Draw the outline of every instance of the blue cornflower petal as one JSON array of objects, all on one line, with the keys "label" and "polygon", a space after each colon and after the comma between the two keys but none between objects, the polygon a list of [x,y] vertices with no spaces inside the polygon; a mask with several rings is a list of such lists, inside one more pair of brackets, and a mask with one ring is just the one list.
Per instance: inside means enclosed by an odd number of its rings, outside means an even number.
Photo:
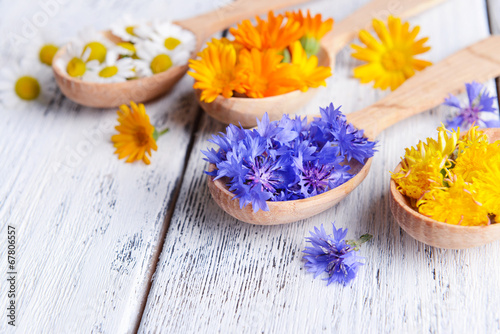
[{"label": "blue cornflower petal", "polygon": [[333,229],[333,235],[327,235],[322,223],[320,229],[314,227],[314,232],[310,232],[311,236],[306,238],[306,241],[310,243],[312,247],[306,247],[303,253],[306,254],[302,257],[308,262],[304,265],[308,272],[314,273],[314,278],[325,272],[329,275],[326,279],[328,285],[335,282],[345,285],[355,278],[360,266],[364,264],[361,261],[362,257],[357,256],[358,252],[354,250],[351,246],[346,243],[344,239],[347,234],[347,229],[336,229],[334,223],[332,223]]},{"label": "blue cornflower petal", "polygon": [[480,94],[483,87],[483,85],[474,81],[470,83],[467,83],[466,85],[466,89],[469,102],[469,105],[473,105],[473,104],[476,99]]},{"label": "blue cornflower petal", "polygon": [[454,130],[457,130],[461,125],[464,121],[463,116],[459,114],[460,115],[458,115],[452,119],[447,121],[446,124],[446,128]]},{"label": "blue cornflower petal", "polygon": [[450,94],[448,98],[446,98],[444,103],[442,104],[457,108],[461,108],[460,103],[457,97]]},{"label": "blue cornflower petal", "polygon": [[212,164],[216,164],[221,162],[222,160],[221,154],[213,149],[210,149],[206,151],[201,151],[201,153],[205,155],[207,158],[202,159]]},{"label": "blue cornflower petal", "polygon": [[277,122],[270,122],[269,116],[268,116],[267,112],[266,112],[263,117],[261,122],[257,117],[257,131],[263,138],[268,139],[275,135],[279,132],[279,130],[277,126]]},{"label": "blue cornflower petal", "polygon": [[483,121],[485,124],[487,128],[499,128],[500,126],[500,120],[490,120],[488,121]]},{"label": "blue cornflower petal", "polygon": [[496,121],[485,121],[481,119],[481,113],[485,112],[492,113],[496,113],[496,108],[493,106],[496,96],[490,96],[484,85],[475,82],[465,84],[468,98],[468,105],[462,106],[457,97],[451,96],[445,100],[444,104],[458,109],[457,113],[451,120],[447,121],[447,128],[452,129],[457,129],[458,127],[467,128],[474,124],[477,125],[495,126]]}]

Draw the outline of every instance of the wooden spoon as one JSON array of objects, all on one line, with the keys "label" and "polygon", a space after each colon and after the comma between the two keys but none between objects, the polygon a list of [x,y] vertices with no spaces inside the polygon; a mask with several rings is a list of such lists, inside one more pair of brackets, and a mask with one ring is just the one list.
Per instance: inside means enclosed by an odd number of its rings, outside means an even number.
[{"label": "wooden spoon", "polygon": [[[271,121],[280,119],[284,113],[293,113],[301,108],[317,93],[318,89],[310,88],[307,92],[295,91],[281,95],[257,99],[253,98],[237,97],[225,98],[219,95],[212,103],[208,103],[200,101],[201,90],[196,90],[197,98],[201,106],[209,115],[225,124],[241,125],[246,128],[256,126],[256,118],[260,118],[267,112]],[[386,16],[392,12],[404,19],[419,13],[445,0],[408,0],[401,2],[400,7],[394,9],[394,0],[373,0],[340,22],[334,24],[334,29],[321,40],[322,47],[318,55],[319,65],[334,68],[336,54],[351,41],[357,37],[359,30],[371,27],[372,19]]]},{"label": "wooden spoon", "polygon": [[[477,81],[482,82],[494,77],[500,75],[500,36],[492,36],[460,51],[410,78],[396,90],[371,106],[356,112],[346,115],[349,122],[359,129],[364,129],[366,137],[373,139],[385,129],[401,120],[432,108],[442,103],[449,93],[456,94],[464,91],[465,82]],[[239,200],[233,200],[234,194],[229,191],[223,178],[212,182],[212,177],[208,176],[208,186],[213,197],[220,207],[232,216],[242,221],[253,224],[264,225],[284,224],[307,218],[317,214],[333,206],[346,196],[361,183],[368,173],[372,162],[370,157],[364,166],[356,162],[350,164],[355,175],[351,180],[336,188],[319,195],[305,199],[279,202],[268,202],[269,211],[260,210],[254,213],[250,204],[240,210]],[[216,166],[210,165],[209,169],[213,170]]]},{"label": "wooden spoon", "polygon": [[[444,223],[425,216],[421,214],[411,207],[409,199],[398,191],[395,181],[391,179],[390,192],[390,204],[391,210],[398,224],[410,235],[417,240],[434,247],[450,249],[462,249],[480,246],[500,239],[500,224],[496,224],[484,226],[461,226]],[[494,129],[482,129],[488,137],[490,142],[500,140],[500,128]],[[396,172],[402,168],[400,163],[396,168]]]},{"label": "wooden spoon", "polygon": [[[165,94],[181,79],[188,69],[188,64],[173,67],[167,71],[149,77],[117,83],[100,83],[88,82],[73,78],[55,64],[57,59],[61,57],[66,51],[66,47],[62,47],[55,55],[52,68],[58,85],[65,96],[77,103],[91,107],[102,108],[110,108],[131,102],[145,102]],[[175,23],[194,33],[196,37],[196,47],[191,56],[193,59],[207,38],[235,23],[262,13],[303,3],[311,0],[236,0],[226,6],[205,14],[192,18],[176,22]],[[109,36],[109,32],[105,32],[105,36]]]}]

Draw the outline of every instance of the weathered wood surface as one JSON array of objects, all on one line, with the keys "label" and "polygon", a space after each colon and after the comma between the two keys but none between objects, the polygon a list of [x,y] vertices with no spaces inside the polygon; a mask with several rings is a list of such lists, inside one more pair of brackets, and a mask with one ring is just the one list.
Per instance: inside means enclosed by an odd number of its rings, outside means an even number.
[{"label": "weathered wood surface", "polygon": [[[323,214],[290,225],[265,227],[248,225],[235,220],[219,209],[210,197],[203,172],[206,166],[200,153],[211,134],[223,130],[223,126],[203,115],[197,127],[199,111],[191,88],[192,80],[186,76],[170,95],[146,105],[154,123],[161,128],[170,126],[171,132],[161,139],[150,166],[125,164],[117,160],[109,140],[115,121],[115,110],[94,110],[78,106],[57,94],[49,106],[22,110],[0,110],[0,153],[0,272],[7,272],[5,243],[7,224],[17,227],[18,307],[17,331],[8,326],[2,312],[0,332],[37,333],[133,333],[140,322],[139,332],[166,333],[346,332],[354,328],[361,332],[463,332],[492,333],[500,331],[499,265],[495,255],[500,251],[499,242],[466,251],[445,251],[420,244],[402,231],[392,217],[389,208],[389,171],[395,167],[405,147],[416,144],[418,139],[434,135],[434,130],[445,117],[447,108],[441,107],[397,124],[379,136],[380,145],[369,176],[348,198]],[[62,40],[69,38],[86,25],[102,29],[126,12],[142,17],[164,17],[180,19],[207,11],[230,1],[98,1],[72,2],[59,0],[60,5],[43,28]],[[329,286],[305,272],[301,254],[309,229],[335,220],[338,227],[348,227],[351,238],[367,232],[374,235],[373,241],[361,250],[367,262],[351,287]],[[430,36],[433,49],[426,57],[436,61],[486,36],[488,32],[486,4],[481,0],[450,0],[445,4],[410,21],[422,26],[422,35]],[[334,76],[302,113],[313,114],[332,101],[348,112],[364,108],[387,94],[361,85],[350,75],[357,63],[346,49],[338,56]],[[38,0],[25,0],[21,2],[0,2],[0,62],[4,67],[19,51],[5,38],[11,31],[20,35],[24,22],[43,10]],[[368,0],[344,1],[320,0],[308,7],[338,20]],[[500,27],[499,0],[489,1],[489,13]],[[192,139],[194,144],[191,156],[185,157]],[[1,290],[4,295],[5,280],[2,275]],[[183,167],[188,157],[188,165],[183,176]],[[161,250],[161,257],[156,267],[156,257]],[[181,189],[175,205],[177,187]],[[148,296],[152,274],[154,279]]]},{"label": "weathered wood surface", "polygon": [[[447,108],[441,107],[402,122],[389,129],[380,136],[380,145],[369,176],[350,196],[331,210],[310,219],[283,226],[253,226],[235,220],[219,209],[210,197],[202,171],[207,167],[199,152],[207,146],[206,139],[225,128],[214,121],[203,117],[172,221],[170,225],[139,332],[152,333],[162,331],[177,332],[294,333],[347,332],[351,329],[364,333],[395,332],[463,332],[466,328],[476,333],[500,331],[500,297],[497,277],[500,271],[495,255],[499,250],[499,242],[466,251],[447,251],[426,246],[414,240],[399,228],[389,210],[389,171],[395,167],[405,147],[416,144],[418,139],[435,135],[435,129],[446,116]],[[337,227],[348,227],[350,238],[368,232],[374,235],[374,240],[361,251],[367,261],[353,284],[347,287],[333,285],[326,287],[324,282],[305,272],[301,253],[305,246],[304,238],[313,227],[336,220]],[[436,61],[488,35],[485,1],[452,0],[410,21],[422,26],[422,35],[430,36],[433,49],[427,57]],[[346,49],[338,56],[334,76],[323,91],[302,112],[317,113],[317,107],[327,105],[330,101],[342,105],[345,112],[353,111],[369,105],[386,94],[361,85],[351,77],[352,69],[358,63],[349,57],[350,50]],[[331,2],[321,1],[310,7],[315,11],[338,18],[344,16],[363,2]]]},{"label": "weathered wood surface", "polygon": [[[1,110],[0,139],[1,164],[0,169],[0,243],[2,282],[2,310],[6,304],[5,287],[7,224],[17,228],[17,266],[18,270],[17,301],[17,333],[120,333],[133,332],[137,326],[167,226],[166,222],[181,179],[193,128],[199,113],[190,78],[186,76],[170,95],[147,105],[153,123],[161,129],[169,126],[170,130],[158,143],[158,152],[154,152],[150,167],[141,163],[127,164],[117,159],[110,138],[116,124],[116,109],[103,110],[81,107],[64,98],[58,93],[48,106],[39,106],[26,110]],[[103,29],[127,12],[141,17],[180,19],[211,10],[220,4],[203,1],[189,1],[180,6],[174,2],[114,1],[67,2],[60,5],[43,29],[63,41],[74,36],[87,25]],[[1,64],[6,66],[22,53],[22,45],[16,49],[7,37],[12,32],[22,36],[24,22],[43,10],[36,0],[0,4],[3,15],[0,25],[3,58]],[[3,311],[0,323],[0,332],[11,331]]]}]

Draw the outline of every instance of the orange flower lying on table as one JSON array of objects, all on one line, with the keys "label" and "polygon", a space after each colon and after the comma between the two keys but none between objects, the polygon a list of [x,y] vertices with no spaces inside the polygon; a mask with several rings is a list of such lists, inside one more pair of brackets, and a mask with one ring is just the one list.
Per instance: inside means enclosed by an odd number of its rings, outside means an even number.
[{"label": "orange flower lying on table", "polygon": [[320,14],[311,17],[309,10],[305,18],[300,10],[298,13],[286,13],[286,16],[280,15],[275,16],[273,12],[269,12],[267,21],[257,18],[257,26],[252,25],[249,20],[245,20],[235,28],[229,30],[234,37],[233,42],[226,38],[214,39],[207,43],[207,47],[198,54],[199,59],[190,60],[190,67],[192,71],[188,72],[196,81],[193,87],[202,90],[200,100],[209,103],[214,101],[220,95],[226,98],[232,97],[235,93],[252,98],[260,98],[284,94],[296,90],[307,91],[309,87],[316,88],[322,85],[326,86],[326,80],[331,74],[330,67],[318,66],[317,54],[320,49],[320,39],[333,27],[333,20],[329,19],[323,22]]},{"label": "orange flower lying on table", "polygon": [[157,151],[157,142],[158,137],[166,133],[168,129],[158,133],[154,126],[150,122],[149,116],[147,114],[143,103],[138,105],[131,101],[130,108],[126,105],[121,105],[117,112],[119,125],[114,128],[120,133],[113,135],[111,139],[116,149],[115,154],[119,154],[118,159],[127,158],[126,162],[130,163],[141,160],[149,166],[150,162],[148,155],[151,156],[152,150]]}]

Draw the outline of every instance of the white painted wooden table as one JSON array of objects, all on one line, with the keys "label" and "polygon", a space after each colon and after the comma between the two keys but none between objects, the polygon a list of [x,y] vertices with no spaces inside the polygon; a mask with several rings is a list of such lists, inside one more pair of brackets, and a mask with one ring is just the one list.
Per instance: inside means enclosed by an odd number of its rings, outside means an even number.
[{"label": "white painted wooden table", "polygon": [[[369,176],[350,196],[333,208],[313,218],[284,226],[263,227],[247,225],[225,214],[210,198],[203,170],[207,167],[199,150],[206,148],[208,137],[225,128],[202,113],[191,90],[192,79],[186,76],[169,95],[145,106],[157,128],[170,127],[170,133],[160,139],[150,166],[118,162],[109,139],[115,124],[115,110],[96,110],[76,105],[58,93],[48,106],[21,110],[0,110],[0,207],[1,333],[217,333],[316,333],[320,332],[401,333],[500,333],[500,242],[461,252],[437,249],[418,243],[401,230],[391,216],[388,200],[390,172],[406,148],[422,138],[435,135],[435,129],[446,117],[446,108],[440,107],[395,125],[380,136],[380,145]],[[140,17],[180,19],[211,10],[230,1],[186,0],[182,1],[58,1],[41,29],[65,41],[86,25],[102,29],[127,12]],[[493,32],[500,33],[500,0],[452,0],[410,20],[422,26],[422,36],[430,36],[431,51],[426,57],[435,62]],[[302,255],[309,229],[334,221],[338,227],[347,227],[352,238],[367,232],[375,236],[361,251],[367,262],[351,286],[329,285],[305,271]],[[365,107],[387,94],[353,80],[351,71],[359,63],[351,58],[348,47],[337,56],[335,75],[301,114],[312,114],[332,101],[347,113]],[[0,66],[7,66],[22,50],[13,48],[8,36],[22,33],[25,25],[45,9],[48,0],[5,1],[0,1]],[[7,225],[17,227],[17,316],[15,329],[6,324]],[[367,1],[321,0],[302,7],[339,20]],[[487,87],[495,91],[493,80]]]}]

